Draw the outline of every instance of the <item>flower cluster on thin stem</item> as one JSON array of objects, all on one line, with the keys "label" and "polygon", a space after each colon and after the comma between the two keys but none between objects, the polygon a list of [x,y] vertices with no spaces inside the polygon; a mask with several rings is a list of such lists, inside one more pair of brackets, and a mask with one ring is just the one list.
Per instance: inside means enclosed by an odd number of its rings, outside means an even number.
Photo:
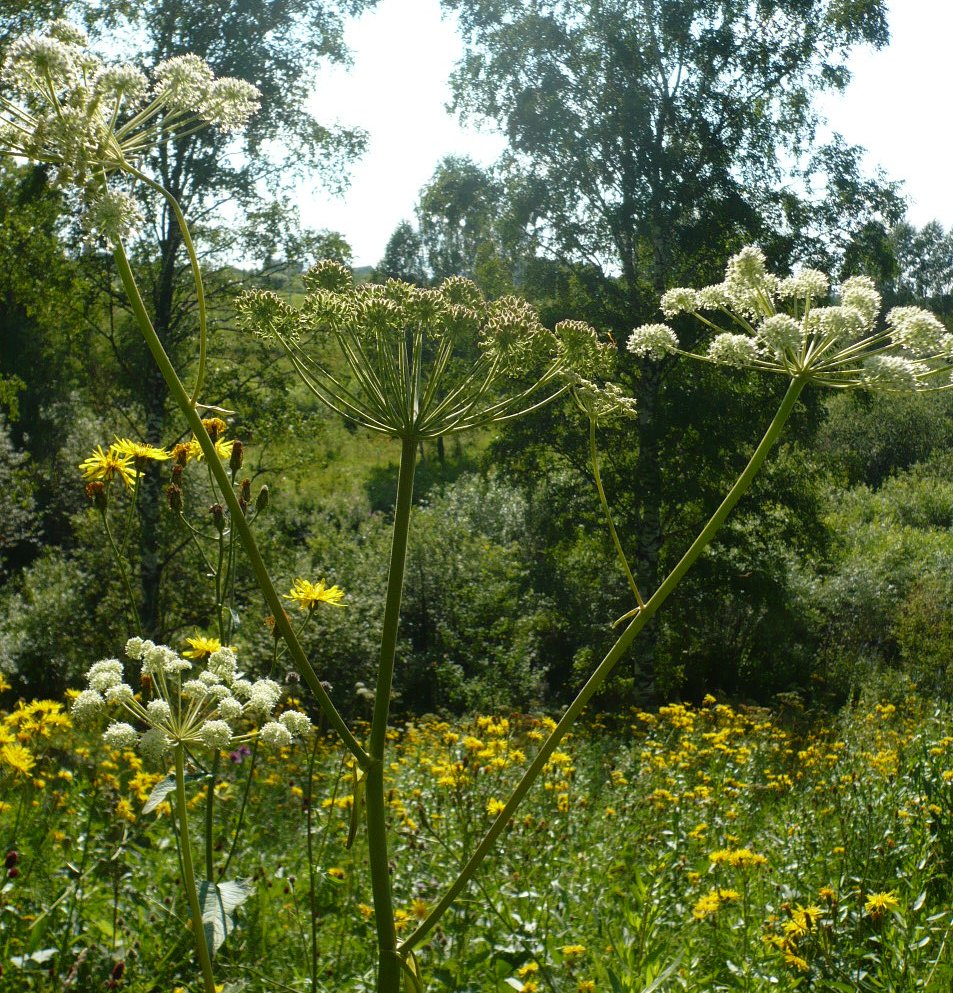
[{"label": "flower cluster on thin stem", "polygon": [[675,330],[665,324],[649,324],[635,329],[627,344],[631,353],[656,359],[673,352],[716,364],[760,370],[819,383],[832,388],[861,388],[891,391],[932,391],[950,388],[953,369],[953,336],[933,314],[916,307],[894,307],[880,320],[881,298],[869,277],[852,277],[842,283],[832,303],[828,276],[810,268],[784,279],[768,272],[763,252],[750,246],[730,259],[723,283],[699,289],[675,288],[662,295],[661,308],[667,319],[688,312],[716,333],[704,355],[681,351]]},{"label": "flower cluster on thin stem", "polygon": [[126,236],[140,220],[136,201],[128,192],[110,186],[108,178],[121,173],[142,179],[137,169],[147,154],[162,144],[212,126],[226,133],[241,127],[258,106],[260,93],[253,85],[237,79],[217,78],[204,60],[194,55],[175,56],[156,65],[151,80],[132,64],[105,62],[89,49],[86,34],[65,21],[54,22],[44,34],[31,34],[16,40],[10,47],[0,74],[0,79],[8,95],[0,95],[0,151],[55,167],[54,185],[75,187],[83,193],[86,226],[114,241]]},{"label": "flower cluster on thin stem", "polygon": [[[174,746],[200,747],[219,752],[255,738],[272,747],[285,747],[309,733],[312,725],[306,713],[286,709],[276,720],[273,715],[282,698],[281,686],[271,679],[247,680],[238,672],[236,654],[226,646],[210,654],[202,671],[168,647],[135,637],[126,642],[127,658],[140,663],[142,685],[150,689],[145,700],[123,678],[123,664],[117,658],[97,661],[87,672],[88,687],[77,696],[72,709],[75,719],[88,720],[112,704],[121,708],[147,729],[143,732],[128,722],[112,722],[103,734],[104,740],[116,748],[138,748],[150,762],[160,762]],[[249,720],[256,726],[247,730]]]},{"label": "flower cluster on thin stem", "polygon": [[[487,302],[472,281],[454,277],[433,289],[422,289],[393,279],[382,285],[352,285],[350,271],[328,260],[313,267],[304,277],[308,294],[299,310],[267,291],[248,292],[240,303],[246,327],[279,344],[307,386],[332,410],[374,431],[403,439],[427,439],[517,417],[554,399],[581,379],[591,377],[610,351],[592,328],[578,322],[561,322],[552,332],[544,327],[532,307],[514,296]],[[348,373],[343,377],[325,345],[330,341],[336,348]]]}]

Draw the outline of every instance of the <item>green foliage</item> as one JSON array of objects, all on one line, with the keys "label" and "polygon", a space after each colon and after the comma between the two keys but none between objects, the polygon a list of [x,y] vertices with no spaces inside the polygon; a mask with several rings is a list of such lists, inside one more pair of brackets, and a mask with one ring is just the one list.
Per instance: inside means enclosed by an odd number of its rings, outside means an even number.
[{"label": "green foliage", "polygon": [[823,641],[827,648],[820,659],[837,694],[852,691],[880,667],[900,667],[907,677],[926,691],[945,696],[951,687],[945,655],[948,644],[950,576],[953,572],[953,489],[948,458],[942,457],[889,479],[876,492],[861,485],[848,493],[838,492],[830,518],[836,532],[844,538],[834,567],[817,588],[817,601],[823,615]]}]

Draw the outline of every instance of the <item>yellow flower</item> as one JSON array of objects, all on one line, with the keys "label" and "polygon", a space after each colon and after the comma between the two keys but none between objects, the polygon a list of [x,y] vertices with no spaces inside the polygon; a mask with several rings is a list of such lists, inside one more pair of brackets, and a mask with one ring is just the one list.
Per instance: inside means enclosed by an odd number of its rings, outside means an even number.
[{"label": "yellow flower", "polygon": [[327,875],[332,878],[338,880],[343,880],[346,876],[346,872],[343,868],[337,867],[330,867],[327,871]]},{"label": "yellow flower", "polygon": [[577,944],[569,944],[559,948],[560,953],[567,958],[576,958],[585,954],[586,950],[585,946]]},{"label": "yellow flower", "polygon": [[595,982],[591,980],[580,980],[577,985],[577,993],[595,993],[596,987]]},{"label": "yellow flower", "polygon": [[0,673],[0,693],[4,692],[10,689],[11,685],[6,679],[2,673]]},{"label": "yellow flower", "polygon": [[517,977],[522,978],[535,974],[539,969],[538,963],[531,961],[517,969]]},{"label": "yellow flower", "polygon": [[171,453],[164,449],[138,442],[128,438],[117,438],[111,446],[111,450],[117,454],[131,459],[165,461],[171,458]]},{"label": "yellow flower", "polygon": [[315,584],[300,578],[295,580],[289,594],[284,595],[285,599],[295,601],[301,609],[312,610],[320,603],[324,603],[334,606],[346,606],[343,602],[344,591],[336,585],[328,588],[324,579]]},{"label": "yellow flower", "polygon": [[491,798],[486,805],[486,811],[489,816],[494,817],[498,815],[505,807],[505,803],[495,798]]},{"label": "yellow flower", "polygon": [[748,848],[731,850],[727,849],[714,852],[709,855],[710,860],[714,865],[726,864],[736,868],[760,868],[767,865],[767,858],[763,855],[756,853]]},{"label": "yellow flower", "polygon": [[78,466],[87,481],[99,481],[108,482],[116,478],[120,479],[127,488],[131,488],[135,481],[136,475],[132,458],[116,451],[114,446],[110,446],[108,450],[104,451],[101,446],[96,446],[92,454]]},{"label": "yellow flower", "polygon": [[0,761],[9,767],[17,774],[29,775],[36,762],[35,758],[28,749],[19,744],[13,743],[4,745],[0,750]]},{"label": "yellow flower", "polygon": [[894,892],[890,891],[888,892],[880,892],[872,894],[868,897],[865,903],[865,911],[872,917],[879,918],[886,912],[896,910],[899,906],[899,902]]},{"label": "yellow flower", "polygon": [[206,637],[197,633],[194,638],[187,638],[186,642],[191,646],[190,650],[184,651],[182,654],[184,658],[203,659],[215,652],[219,651],[222,647],[221,643],[218,639]]}]

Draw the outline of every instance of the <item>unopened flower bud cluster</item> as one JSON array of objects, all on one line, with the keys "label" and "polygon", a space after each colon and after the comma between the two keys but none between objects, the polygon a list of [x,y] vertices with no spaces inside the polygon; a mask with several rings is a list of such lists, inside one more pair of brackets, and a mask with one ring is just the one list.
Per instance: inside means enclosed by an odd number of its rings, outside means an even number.
[{"label": "unopened flower bud cluster", "polygon": [[[675,288],[664,293],[660,306],[666,319],[688,312],[716,332],[705,354],[693,356],[716,364],[759,369],[795,377],[807,377],[833,387],[923,391],[950,388],[953,368],[953,336],[934,315],[918,307],[895,307],[880,325],[881,297],[869,277],[853,277],[842,283],[834,303],[827,304],[831,285],[826,274],[809,268],[785,279],[768,272],[763,252],[750,246],[728,261],[724,283],[699,289]],[[650,324],[634,329],[628,343],[629,351],[639,357],[657,359],[681,351],[675,330],[665,324]]]},{"label": "unopened flower bud cluster", "polygon": [[[305,274],[306,296],[300,308],[292,307],[271,291],[248,292],[238,303],[247,327],[278,344],[293,361],[308,387],[333,410],[377,432],[403,438],[435,437],[512,418],[557,397],[577,383],[605,377],[614,349],[582,322],[566,321],[549,330],[543,326],[533,306],[512,295],[488,302],[472,281],[452,276],[437,288],[419,288],[398,280],[354,286],[348,269],[326,260]],[[337,342],[343,362],[353,371],[353,381],[345,387],[323,363],[327,337]]]},{"label": "unopened flower bud cluster", "polygon": [[[256,736],[267,746],[284,747],[309,734],[312,722],[302,711],[286,710],[275,720],[275,712],[282,698],[281,686],[271,679],[246,680],[238,671],[235,652],[226,646],[211,654],[201,671],[168,647],[134,637],[126,643],[126,656],[139,664],[143,685],[151,687],[152,698],[144,702],[124,680],[123,665],[117,658],[98,661],[87,672],[88,687],[77,696],[71,712],[78,721],[91,719],[110,706],[118,705],[134,719],[135,724],[117,721],[110,724],[103,735],[105,743],[118,748],[138,748],[147,759],[157,763],[175,743],[222,751]],[[258,725],[256,732],[235,728],[239,721],[246,725],[249,720]]]}]

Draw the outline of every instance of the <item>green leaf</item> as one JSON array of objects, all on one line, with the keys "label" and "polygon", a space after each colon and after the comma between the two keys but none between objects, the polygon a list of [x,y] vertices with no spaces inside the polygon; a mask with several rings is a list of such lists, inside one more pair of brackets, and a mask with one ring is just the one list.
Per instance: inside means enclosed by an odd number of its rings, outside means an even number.
[{"label": "green leaf", "polygon": [[174,775],[169,775],[154,786],[142,810],[143,815],[153,812],[166,798],[171,792],[175,790],[176,783]]},{"label": "green leaf", "polygon": [[213,955],[237,925],[235,911],[247,898],[252,890],[245,881],[222,881],[217,884],[208,880],[202,880],[199,884],[199,898],[206,939],[210,951]]},{"label": "green leaf", "polygon": [[406,958],[400,956],[400,963],[403,970],[409,978],[415,993],[424,993],[424,989],[416,959],[412,950]]},{"label": "green leaf", "polygon": [[[152,813],[175,789],[175,774],[170,774],[154,786],[142,810],[143,814]],[[207,780],[208,775],[203,773],[187,773],[184,778],[185,783]]]},{"label": "green leaf", "polygon": [[353,769],[352,782],[352,790],[353,800],[350,813],[350,819],[348,835],[345,848],[350,849],[354,841],[360,820],[360,812],[366,790],[366,779],[364,770],[355,765]]}]

